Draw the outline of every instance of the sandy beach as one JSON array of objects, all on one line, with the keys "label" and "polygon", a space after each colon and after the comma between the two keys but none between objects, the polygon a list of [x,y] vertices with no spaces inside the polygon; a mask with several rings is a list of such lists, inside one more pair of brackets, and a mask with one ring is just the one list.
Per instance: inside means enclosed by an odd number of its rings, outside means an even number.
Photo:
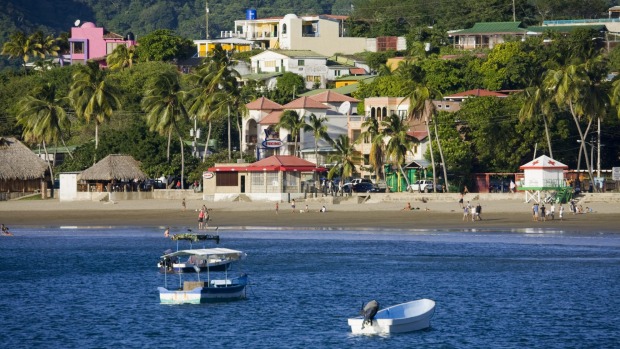
[{"label": "sandy beach", "polygon": [[[199,200],[187,200],[187,210],[182,210],[181,200],[133,200],[114,202],[60,202],[56,199],[38,200],[21,200],[0,202],[0,222],[13,228],[38,226],[45,227],[72,226],[140,226],[158,228],[170,225],[172,232],[184,232],[188,229],[197,230],[197,210],[204,204],[209,208],[211,217],[210,226],[223,229],[275,227],[302,229],[400,229],[408,230],[423,229],[457,230],[483,229],[487,230],[552,229],[591,232],[595,231],[620,232],[620,200],[607,200],[596,202],[581,202],[591,208],[593,213],[571,215],[566,204],[564,220],[560,221],[556,212],[556,220],[541,222],[532,221],[531,203],[525,203],[522,196],[500,197],[494,200],[480,201],[483,208],[481,221],[463,221],[462,210],[457,201],[439,200],[423,202],[414,195],[404,193],[399,197],[386,201],[358,203],[351,200],[337,204],[327,203],[320,200],[297,201],[296,209],[293,213],[290,204],[286,202],[279,203],[279,211],[276,215],[274,202],[210,202]],[[412,210],[402,211],[407,202],[411,202]],[[317,212],[324,204],[328,210],[325,214]]]}]

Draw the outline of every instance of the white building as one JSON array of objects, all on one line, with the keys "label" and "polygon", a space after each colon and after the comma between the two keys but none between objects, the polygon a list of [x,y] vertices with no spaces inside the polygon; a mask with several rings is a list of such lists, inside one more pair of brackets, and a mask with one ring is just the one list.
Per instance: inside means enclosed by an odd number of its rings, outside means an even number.
[{"label": "white building", "polygon": [[291,72],[300,75],[304,78],[306,84],[306,88],[311,89],[318,85],[320,89],[325,87],[328,77],[327,57],[321,55],[309,50],[268,50],[251,57],[251,71],[256,74],[266,73]]}]

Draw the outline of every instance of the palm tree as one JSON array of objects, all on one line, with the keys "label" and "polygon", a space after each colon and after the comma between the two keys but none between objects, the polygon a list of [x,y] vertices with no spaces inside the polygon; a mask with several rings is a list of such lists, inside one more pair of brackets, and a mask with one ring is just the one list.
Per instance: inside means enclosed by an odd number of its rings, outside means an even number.
[{"label": "palm tree", "polygon": [[328,157],[328,162],[336,164],[328,171],[328,178],[332,179],[337,173],[341,179],[351,177],[356,171],[355,164],[361,162],[361,157],[355,149],[353,144],[347,135],[341,135],[333,142],[333,146],[336,151]]},{"label": "palm tree", "polygon": [[535,117],[540,116],[544,123],[546,138],[550,157],[553,158],[552,148],[550,138],[548,123],[548,119],[552,119],[551,106],[551,99],[545,89],[538,86],[530,87],[524,90],[525,101],[519,113],[520,121],[530,120]]},{"label": "palm tree", "polygon": [[292,110],[286,110],[282,115],[279,122],[276,125],[276,130],[283,128],[289,131],[290,135],[294,140],[294,148],[293,155],[297,156],[297,140],[300,133],[305,127],[306,125],[304,116],[300,116],[296,111]]},{"label": "palm tree", "polygon": [[57,43],[59,39],[54,37],[53,35],[49,35],[45,36],[42,31],[37,31],[29,37],[32,42],[35,43],[36,48],[36,52],[35,56],[43,59],[47,56],[57,57],[60,50],[58,43]]},{"label": "palm tree", "polygon": [[362,128],[366,130],[360,134],[360,138],[355,141],[360,142],[366,138],[370,139],[371,146],[369,156],[370,163],[374,168],[376,178],[379,179],[383,171],[384,159],[384,135],[381,131],[378,119],[374,117],[370,117],[362,124]]},{"label": "palm tree", "polygon": [[409,119],[423,119],[429,138],[429,147],[433,176],[433,185],[435,189],[437,187],[436,178],[436,173],[433,150],[431,133],[429,125],[431,121],[435,123],[435,134],[436,140],[439,150],[441,160],[443,167],[445,186],[446,190],[449,191],[449,184],[447,176],[447,168],[443,154],[436,124],[434,121],[434,117],[436,110],[431,98],[431,92],[427,86],[416,86],[409,94],[406,99],[409,99]]},{"label": "palm tree", "polygon": [[[188,98],[190,102],[189,112],[204,121],[208,124],[207,145],[210,139],[212,121],[217,117],[225,115],[230,116],[230,107],[241,103],[235,101],[238,96],[237,77],[240,75],[233,69],[231,69],[232,62],[228,57],[225,51],[222,50],[220,45],[216,45],[213,56],[205,61],[197,70],[194,74],[190,75],[190,80],[194,86],[188,93]],[[202,162],[206,161],[207,150],[206,148]],[[230,143],[230,126],[229,128],[229,145]]]},{"label": "palm tree", "polygon": [[109,68],[113,70],[119,69],[122,70],[125,68],[129,68],[131,69],[135,60],[136,46],[127,47],[126,45],[120,45],[115,48],[111,54],[106,57],[106,62]]},{"label": "palm tree", "polygon": [[[595,116],[600,117],[606,109],[609,99],[609,95],[605,93],[605,86],[598,81],[592,79],[588,73],[595,70],[595,61],[585,63],[577,65],[570,65],[560,69],[548,71],[545,77],[544,84],[545,88],[552,92],[555,103],[560,107],[567,107],[572,116],[580,137],[580,147],[584,155],[591,183],[594,183],[591,162],[589,158],[588,153],[585,149],[585,141],[589,127]],[[580,122],[584,116],[588,121],[588,127],[585,133],[582,130]]]},{"label": "palm tree", "polygon": [[108,83],[105,72],[101,70],[96,62],[89,61],[86,65],[79,67],[77,71],[73,74],[73,81],[69,95],[77,115],[89,123],[92,118],[95,122],[95,149],[98,148],[99,141],[98,134],[99,126],[110,118],[114,110],[119,109],[121,105],[118,97],[120,94],[117,88],[113,85]]},{"label": "palm tree", "polygon": [[182,102],[184,94],[181,87],[179,73],[172,71],[167,71],[158,75],[147,90],[141,102],[142,107],[146,113],[147,123],[151,131],[157,131],[162,135],[166,134],[170,135],[174,131],[178,136],[181,147],[181,183],[184,183],[184,145],[183,138],[180,131],[180,124],[189,120],[187,112]]},{"label": "palm tree", "polygon": [[405,174],[402,165],[405,160],[407,152],[411,151],[413,144],[412,138],[407,134],[408,128],[403,122],[399,116],[393,113],[388,119],[381,122],[384,129],[384,133],[389,137],[389,139],[386,145],[386,155],[391,158],[394,163],[396,163],[407,184],[408,188],[410,184],[408,177]]},{"label": "palm tree", "polygon": [[[35,89],[31,95],[26,96],[18,102],[19,113],[17,119],[18,124],[22,126],[24,139],[28,141],[42,143],[47,159],[49,158],[46,145],[50,143],[56,143],[61,139],[64,145],[63,130],[70,129],[70,121],[63,107],[67,102],[67,98],[58,98],[55,85],[47,84]],[[51,164],[48,162],[51,178],[54,178]],[[72,157],[71,151],[69,154]]]},{"label": "palm tree", "polygon": [[314,135],[314,140],[315,160],[318,167],[318,143],[321,138],[332,144],[332,140],[327,131],[328,129],[325,123],[329,120],[325,116],[317,117],[313,112],[309,117],[309,122],[302,128],[306,132],[310,132]]},{"label": "palm tree", "polygon": [[22,66],[26,69],[26,63],[28,63],[31,57],[35,57],[39,56],[38,50],[39,44],[32,40],[32,38],[28,37],[22,32],[15,32],[10,36],[9,41],[5,42],[3,46],[2,50],[0,54],[9,56],[9,58],[17,58],[22,60]]}]

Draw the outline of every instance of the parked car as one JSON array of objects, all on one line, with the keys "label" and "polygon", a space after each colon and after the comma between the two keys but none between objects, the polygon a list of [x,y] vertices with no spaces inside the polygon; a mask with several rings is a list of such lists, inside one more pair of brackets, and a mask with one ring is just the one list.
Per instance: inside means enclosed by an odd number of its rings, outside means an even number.
[{"label": "parked car", "polygon": [[362,182],[361,182],[352,186],[352,188],[353,192],[360,193],[364,193],[379,192],[380,190],[379,188],[372,183]]},{"label": "parked car", "polygon": [[435,189],[433,189],[433,181],[431,180],[419,180],[409,185],[408,190],[410,192],[425,192],[425,193],[434,191],[439,192],[443,191],[442,185],[438,184],[437,184]]}]

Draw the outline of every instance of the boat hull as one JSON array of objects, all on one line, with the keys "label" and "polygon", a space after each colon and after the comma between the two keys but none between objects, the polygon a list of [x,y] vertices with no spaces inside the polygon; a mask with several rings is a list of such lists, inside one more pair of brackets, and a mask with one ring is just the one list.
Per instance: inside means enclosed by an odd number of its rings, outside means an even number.
[{"label": "boat hull", "polygon": [[401,333],[421,330],[430,327],[430,323],[431,319],[434,314],[435,302],[429,299],[422,299],[411,302],[404,303],[380,310],[376,315],[372,324],[363,324],[364,320],[362,316],[348,319],[348,323],[353,334],[378,334]]},{"label": "boat hull", "polygon": [[[237,300],[246,298],[246,288],[248,281],[247,275],[238,278],[226,280],[213,280],[209,283],[193,282],[186,282],[183,290],[169,290],[163,287],[158,287],[161,304],[196,304]],[[191,285],[197,285],[195,288]]]},{"label": "boat hull", "polygon": [[[194,264],[188,263],[174,263],[172,267],[163,267],[160,262],[159,267],[160,273],[176,274],[191,273],[196,273],[196,268]],[[208,272],[206,271],[217,272],[230,270],[231,266],[231,263],[226,261],[227,262],[211,262],[208,267],[205,265],[199,267],[199,272]]]}]

